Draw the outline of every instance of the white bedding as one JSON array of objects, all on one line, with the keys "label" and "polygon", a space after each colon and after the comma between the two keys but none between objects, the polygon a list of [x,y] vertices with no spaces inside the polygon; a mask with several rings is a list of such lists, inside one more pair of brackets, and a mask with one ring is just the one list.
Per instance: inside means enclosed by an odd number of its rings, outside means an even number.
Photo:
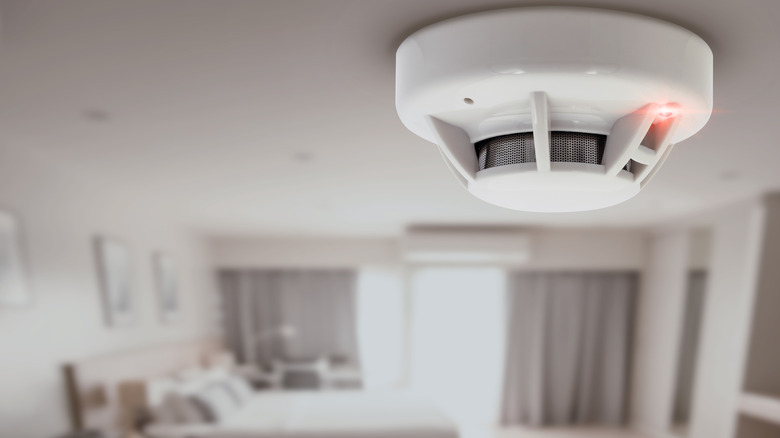
[{"label": "white bedding", "polygon": [[399,392],[375,392],[340,391],[336,392],[260,392],[242,408],[219,424],[177,425],[151,425],[144,430],[150,438],[458,438],[457,429],[453,422],[438,410],[428,401],[410,394]]}]

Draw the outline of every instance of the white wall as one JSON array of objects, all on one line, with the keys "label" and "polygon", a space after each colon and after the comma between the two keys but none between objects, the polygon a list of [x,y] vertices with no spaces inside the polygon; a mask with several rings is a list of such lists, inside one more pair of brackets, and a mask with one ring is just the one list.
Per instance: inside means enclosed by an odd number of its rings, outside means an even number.
[{"label": "white wall", "polygon": [[745,372],[744,390],[747,391],[780,397],[780,348],[778,348],[778,336],[780,329],[780,269],[778,269],[780,258],[780,193],[767,197],[764,234],[761,257],[760,271],[757,283],[750,336],[750,343]]},{"label": "white wall", "polygon": [[631,422],[633,427],[649,437],[667,437],[670,427],[681,330],[685,302],[691,243],[689,230],[683,230],[663,231],[651,237],[648,250],[649,254],[647,268],[644,273],[638,309],[634,352],[631,401]]},{"label": "white wall", "polygon": [[310,239],[292,238],[221,238],[212,240],[211,248],[214,265],[218,268],[236,268],[269,267],[279,268],[292,267],[325,268],[337,268],[370,265],[390,265],[399,263],[399,252],[397,240],[389,239],[348,238],[343,239],[329,238],[314,238]]},{"label": "white wall", "polygon": [[[29,286],[33,295],[33,303],[23,308],[0,307],[0,436],[19,438],[44,438],[63,433],[70,427],[61,368],[67,361],[121,350],[214,336],[220,334],[214,304],[214,286],[207,246],[202,241],[161,218],[141,203],[112,194],[110,188],[91,182],[74,171],[62,173],[57,166],[27,152],[0,149],[0,209],[13,212],[20,220],[24,233],[23,249],[29,273]],[[107,328],[102,310],[92,249],[93,239],[98,233],[121,238],[131,248],[134,265],[134,284],[138,305],[137,322],[130,327]],[[153,250],[166,250],[174,256],[179,266],[179,279],[183,310],[182,320],[174,325],[163,325],[158,317],[150,257]]]},{"label": "white wall", "polygon": [[732,438],[735,426],[737,398],[740,392],[748,339],[748,333],[763,236],[765,203],[758,199],[719,208],[657,227],[649,246],[650,254],[644,280],[638,319],[632,390],[631,422],[634,428],[650,437],[671,437],[670,426],[681,325],[685,305],[686,273],[689,268],[708,268],[708,277],[694,383],[692,409],[688,438]]},{"label": "white wall", "polygon": [[644,230],[630,229],[585,229],[554,229],[536,230],[531,233],[532,254],[530,262],[522,268],[526,269],[557,270],[575,269],[582,270],[635,270],[640,271],[645,267],[646,256],[647,234]]},{"label": "white wall", "polygon": [[[398,239],[343,239],[257,238],[253,239],[237,238],[219,238],[213,240],[211,245],[214,264],[219,268],[280,267],[353,267],[377,265],[398,265],[402,263]],[[640,270],[644,267],[646,238],[645,233],[639,230],[571,229],[528,230],[531,241],[531,260],[519,268],[525,269],[560,270],[572,269],[611,270]]]},{"label": "white wall", "polygon": [[698,229],[693,229],[690,233],[690,237],[691,243],[690,247],[689,268],[693,270],[708,270],[709,268],[712,251],[712,230],[709,228],[700,228]]},{"label": "white wall", "polygon": [[705,300],[700,345],[693,397],[690,438],[730,438],[734,436],[736,418],[737,398],[741,390],[752,309],[756,286],[765,218],[765,207],[763,202],[752,202],[742,205],[734,206],[715,216],[711,265]]}]

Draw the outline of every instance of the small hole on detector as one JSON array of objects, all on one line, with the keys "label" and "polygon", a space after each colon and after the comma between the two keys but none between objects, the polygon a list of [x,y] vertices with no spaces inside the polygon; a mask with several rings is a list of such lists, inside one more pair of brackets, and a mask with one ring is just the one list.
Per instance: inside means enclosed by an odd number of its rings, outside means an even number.
[{"label": "small hole on detector", "polygon": [[470,98],[464,98],[463,100],[466,104],[470,105],[474,103],[474,100]]},{"label": "small hole on detector", "polygon": [[722,173],[721,172],[720,178],[724,181],[730,182],[731,181],[737,180],[740,176],[739,172],[733,171],[726,171]]},{"label": "small hole on detector", "polygon": [[304,151],[297,151],[299,152],[294,152],[291,157],[295,162],[302,163],[307,163],[313,160],[313,156],[311,153]]}]

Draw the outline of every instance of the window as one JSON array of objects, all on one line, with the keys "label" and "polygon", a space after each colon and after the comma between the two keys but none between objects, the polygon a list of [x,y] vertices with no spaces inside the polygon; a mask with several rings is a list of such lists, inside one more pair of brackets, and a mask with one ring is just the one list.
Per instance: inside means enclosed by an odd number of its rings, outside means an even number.
[{"label": "window", "polygon": [[400,383],[403,369],[405,352],[404,337],[406,320],[402,273],[398,270],[373,268],[361,270],[358,280],[357,319],[359,347],[364,386],[369,389],[393,387]]},{"label": "window", "polygon": [[492,425],[496,423],[500,400],[504,353],[504,318],[505,273],[499,268],[424,268],[413,271],[411,279],[412,305],[411,385],[413,390],[429,397],[465,428]]}]

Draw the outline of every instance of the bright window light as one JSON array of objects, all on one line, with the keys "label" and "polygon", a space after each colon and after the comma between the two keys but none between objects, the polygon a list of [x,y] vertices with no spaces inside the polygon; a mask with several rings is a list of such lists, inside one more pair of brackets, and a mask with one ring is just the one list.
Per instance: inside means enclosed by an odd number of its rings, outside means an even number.
[{"label": "bright window light", "polygon": [[495,268],[429,268],[415,271],[411,278],[412,298],[412,331],[411,382],[412,390],[427,396],[435,402],[464,428],[495,425],[497,419],[503,373],[504,342],[504,290],[505,276],[502,270]]},{"label": "bright window light", "polygon": [[405,311],[402,273],[398,270],[375,268],[361,270],[358,281],[358,293],[357,310],[358,338],[364,386],[369,389],[394,387],[399,384],[403,371]]}]

